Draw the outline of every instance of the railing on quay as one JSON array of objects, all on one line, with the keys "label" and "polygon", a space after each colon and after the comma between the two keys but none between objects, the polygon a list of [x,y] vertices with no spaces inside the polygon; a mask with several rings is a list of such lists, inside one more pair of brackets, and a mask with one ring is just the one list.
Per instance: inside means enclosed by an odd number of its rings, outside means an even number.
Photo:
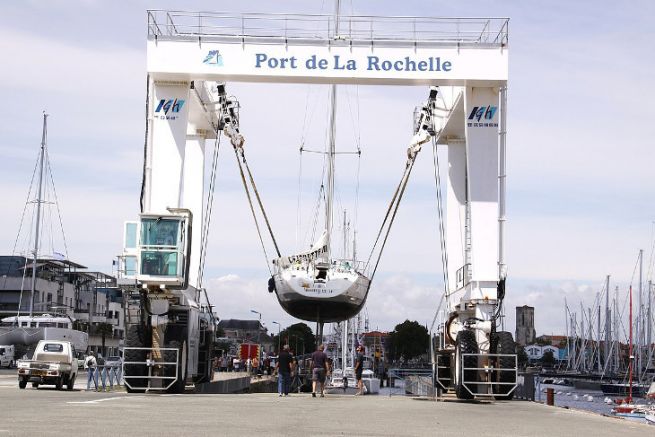
[{"label": "railing on quay", "polygon": [[[123,373],[121,365],[96,365],[98,366],[88,368],[86,372],[93,372],[92,380],[94,381],[94,386],[97,391],[109,391],[114,389],[114,384],[118,387],[123,386]],[[91,380],[87,377],[87,388],[90,387]]]},{"label": "railing on quay", "polygon": [[[494,360],[499,363],[501,358],[513,358],[514,363],[512,367],[505,367],[490,365],[479,367],[480,363],[473,367],[461,366],[459,378],[462,384],[471,395],[478,397],[493,397],[501,395],[506,396],[511,394],[516,389],[518,372],[517,367],[517,358],[516,354],[490,354],[462,353],[462,363],[465,363],[467,357],[473,357],[480,359]],[[485,380],[466,380],[467,371],[475,371],[477,375],[483,375]],[[507,391],[499,391],[501,386],[512,387]],[[503,378],[503,376],[509,376],[509,378]],[[493,392],[496,388],[496,393]]]},{"label": "railing on quay", "polygon": [[[149,358],[144,361],[130,361],[124,360],[122,364],[122,369],[124,385],[133,390],[156,391],[164,391],[169,389],[179,377],[179,356],[180,350],[177,348],[157,348],[156,350],[164,355],[165,352],[175,352],[175,361],[160,361]],[[123,347],[123,357],[130,356],[130,351],[145,351],[150,357],[155,350],[154,348],[140,347]],[[132,369],[136,366],[145,366],[147,369],[147,374],[139,375],[130,375],[125,373],[126,366]],[[167,368],[174,368],[174,375],[166,376],[166,372],[163,370]],[[147,381],[146,386],[139,386],[132,381]],[[152,381],[159,381],[162,386],[153,386]],[[156,369],[155,373],[152,369]]]},{"label": "railing on quay", "polygon": [[405,16],[341,15],[337,24],[334,15],[322,14],[276,14],[254,13],[234,14],[228,13],[155,10],[147,10],[148,36],[154,38],[196,37],[227,37],[263,39],[279,39],[285,42],[290,42],[295,40],[326,41],[342,40],[395,43],[444,43],[462,45],[466,44],[504,46],[508,44],[508,31],[509,19],[497,17],[483,18],[452,18]]},{"label": "railing on quay", "polygon": [[[429,368],[390,368],[388,371],[389,385],[389,396],[398,395],[418,395],[416,396],[426,395],[431,396],[429,390],[424,390],[423,387],[432,386],[432,370]],[[403,383],[399,384],[400,380]]]}]

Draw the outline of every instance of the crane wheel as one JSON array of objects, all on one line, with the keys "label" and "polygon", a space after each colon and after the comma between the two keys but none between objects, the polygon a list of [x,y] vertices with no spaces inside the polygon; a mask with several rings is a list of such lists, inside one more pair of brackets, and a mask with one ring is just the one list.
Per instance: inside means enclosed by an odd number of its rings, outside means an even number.
[{"label": "crane wheel", "polygon": [[[455,362],[455,392],[458,399],[469,400],[475,398],[471,392],[475,393],[477,389],[478,371],[476,370],[470,370],[462,371],[462,367],[469,368],[473,368],[478,367],[478,359],[474,356],[462,357],[462,354],[473,353],[478,353],[478,347],[475,332],[468,330],[461,330],[457,335],[456,341]],[[463,381],[466,381],[466,387],[465,385]]]},{"label": "crane wheel", "polygon": [[[125,333],[125,346],[130,347],[148,347],[148,329],[143,325],[127,325]],[[128,377],[132,376],[147,375],[148,371],[146,364],[124,364],[124,376]],[[124,350],[124,362],[145,362],[147,358],[147,351],[141,350],[128,350]],[[135,387],[146,387],[148,383],[148,379],[130,378],[126,382]],[[127,393],[143,393],[146,389],[133,389],[126,385],[125,386]]]},{"label": "crane wheel", "polygon": [[[492,350],[495,349],[495,353],[502,354],[515,354],[515,344],[511,332],[499,331],[492,338]],[[500,357],[497,362],[500,368],[510,370],[496,372],[495,376],[496,382],[515,382],[516,362],[512,357]],[[494,396],[496,400],[511,400],[514,395],[514,391],[510,392],[512,385],[500,385],[498,386],[493,386]]]},{"label": "crane wheel", "polygon": [[[177,340],[173,340],[165,347],[178,349],[179,353],[172,351],[163,351],[164,362],[175,362],[177,357],[177,378],[173,384],[165,391],[168,393],[179,394],[184,393],[186,382],[186,374],[185,370],[186,358],[186,342],[181,342]],[[175,376],[175,371],[173,366],[166,366],[171,368],[166,370],[166,375]]]}]

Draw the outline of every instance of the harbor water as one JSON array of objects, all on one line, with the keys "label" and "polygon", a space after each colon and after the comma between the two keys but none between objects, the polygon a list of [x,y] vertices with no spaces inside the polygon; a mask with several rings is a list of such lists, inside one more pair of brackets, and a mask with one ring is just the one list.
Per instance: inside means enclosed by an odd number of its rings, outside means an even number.
[{"label": "harbor water", "polygon": [[[587,411],[607,416],[615,417],[611,414],[612,404],[608,404],[604,401],[608,396],[604,395],[602,391],[598,390],[583,390],[577,389],[571,386],[565,386],[554,384],[549,384],[537,383],[535,390],[535,402],[546,403],[546,390],[552,387],[555,393],[554,406],[559,407]],[[635,398],[635,404],[653,405],[655,403],[642,398]],[[643,423],[647,423],[645,419],[641,418],[627,418],[622,419]],[[615,397],[608,397],[611,399],[617,398]]]}]

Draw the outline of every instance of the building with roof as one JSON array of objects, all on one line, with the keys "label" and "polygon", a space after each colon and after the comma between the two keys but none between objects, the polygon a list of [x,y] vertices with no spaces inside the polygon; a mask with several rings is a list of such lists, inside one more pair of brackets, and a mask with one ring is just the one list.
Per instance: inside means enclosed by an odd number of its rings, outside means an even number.
[{"label": "building with roof", "polygon": [[[82,265],[66,259],[40,258],[35,265],[32,259],[22,256],[0,256],[0,318],[29,313],[31,300],[33,314],[62,314],[73,319],[75,328],[89,333],[89,349],[101,353],[104,336],[105,355],[116,355],[122,344],[124,333],[123,297],[114,277],[100,272],[92,272]],[[33,296],[32,293],[32,275],[35,268],[36,274]]]},{"label": "building with roof", "polygon": [[268,333],[267,328],[262,325],[259,320],[224,319],[226,320],[220,320],[217,326],[218,330],[223,332],[222,338],[236,344],[247,343],[257,343],[261,344],[263,352],[269,353],[273,353],[273,339]]}]

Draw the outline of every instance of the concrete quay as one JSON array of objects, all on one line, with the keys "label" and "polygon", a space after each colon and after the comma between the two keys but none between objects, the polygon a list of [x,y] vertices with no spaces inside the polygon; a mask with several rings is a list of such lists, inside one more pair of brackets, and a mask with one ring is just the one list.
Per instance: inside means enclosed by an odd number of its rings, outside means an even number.
[{"label": "concrete quay", "polygon": [[0,380],[0,436],[83,435],[106,436],[156,436],[179,435],[203,436],[232,435],[303,436],[465,436],[546,436],[569,435],[602,437],[619,436],[623,437],[655,435],[655,427],[629,421],[522,401],[465,403],[452,400],[437,402],[400,396],[376,396],[328,395],[324,398],[312,398],[310,394],[294,394],[284,398],[271,393],[212,395],[195,394],[173,395],[159,394],[129,395],[123,392],[98,393],[79,390],[57,391],[48,387],[19,390],[14,379],[3,375]]}]

